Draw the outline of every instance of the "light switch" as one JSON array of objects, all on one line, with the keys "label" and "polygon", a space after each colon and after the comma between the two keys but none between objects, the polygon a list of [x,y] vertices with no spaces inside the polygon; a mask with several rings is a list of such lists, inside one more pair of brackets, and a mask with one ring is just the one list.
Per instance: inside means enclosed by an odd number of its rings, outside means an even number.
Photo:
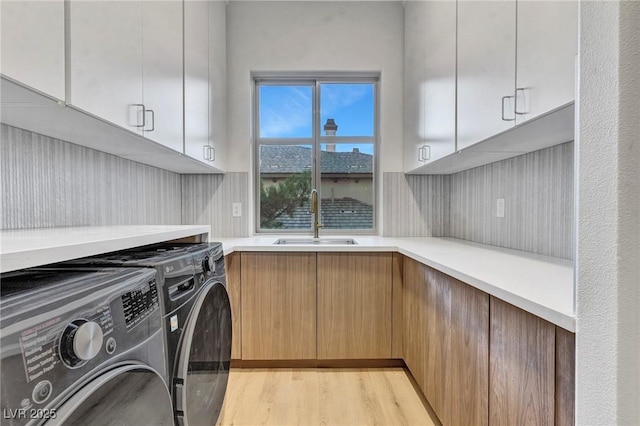
[{"label": "light switch", "polygon": [[240,203],[233,203],[232,206],[232,216],[235,217],[241,217],[242,215],[242,204]]},{"label": "light switch", "polygon": [[503,198],[499,198],[497,199],[496,210],[496,217],[500,218],[504,218],[505,216],[505,199]]}]

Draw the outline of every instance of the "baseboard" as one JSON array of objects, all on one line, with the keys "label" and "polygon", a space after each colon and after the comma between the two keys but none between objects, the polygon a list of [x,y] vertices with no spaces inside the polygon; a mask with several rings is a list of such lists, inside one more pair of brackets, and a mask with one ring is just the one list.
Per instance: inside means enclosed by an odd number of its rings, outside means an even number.
[{"label": "baseboard", "polygon": [[320,360],[315,359],[311,360],[231,360],[231,368],[372,368],[407,367],[402,359],[352,359],[330,360]]}]

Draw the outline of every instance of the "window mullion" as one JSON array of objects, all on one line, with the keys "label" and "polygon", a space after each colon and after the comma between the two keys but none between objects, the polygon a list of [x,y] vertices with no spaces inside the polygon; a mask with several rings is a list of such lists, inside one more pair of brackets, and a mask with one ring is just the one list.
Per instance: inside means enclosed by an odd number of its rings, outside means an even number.
[{"label": "window mullion", "polygon": [[260,145],[313,145],[315,140],[314,138],[288,138],[284,139],[274,138],[263,138],[265,139],[257,138],[257,144]]},{"label": "window mullion", "polygon": [[[314,168],[313,172],[314,176],[313,186],[318,190],[318,207],[320,213],[321,211],[322,198],[321,187],[321,153],[320,138],[321,134],[320,111],[320,82],[316,80],[314,92],[314,107],[313,112],[314,118],[313,122],[314,122]],[[312,227],[316,225],[313,223]]]}]

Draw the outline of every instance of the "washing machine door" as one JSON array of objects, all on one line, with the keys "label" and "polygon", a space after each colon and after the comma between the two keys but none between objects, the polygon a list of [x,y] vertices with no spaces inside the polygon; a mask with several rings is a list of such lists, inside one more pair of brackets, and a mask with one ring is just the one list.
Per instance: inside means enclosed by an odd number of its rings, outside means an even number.
[{"label": "washing machine door", "polygon": [[182,341],[174,382],[174,405],[177,424],[193,426],[202,425],[212,425],[216,423],[221,410],[227,385],[231,352],[231,310],[228,295],[224,285],[218,282],[205,283],[192,308]]},{"label": "washing machine door", "polygon": [[56,410],[56,418],[51,420],[47,425],[70,425],[87,426],[126,425],[137,426],[142,424],[149,425],[173,425],[173,413],[170,395],[165,382],[156,371],[148,367],[140,365],[126,365],[108,371],[80,389],[68,400]]}]

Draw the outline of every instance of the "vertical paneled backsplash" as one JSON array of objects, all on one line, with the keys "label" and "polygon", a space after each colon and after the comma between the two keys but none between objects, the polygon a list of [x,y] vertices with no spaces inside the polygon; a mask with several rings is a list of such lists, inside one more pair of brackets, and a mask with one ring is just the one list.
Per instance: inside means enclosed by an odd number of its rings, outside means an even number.
[{"label": "vertical paneled backsplash", "polygon": [[1,129],[1,151],[0,160],[2,184],[0,229],[95,225],[164,224],[181,224],[181,175],[163,170],[2,124]]},{"label": "vertical paneled backsplash", "polygon": [[383,198],[384,202],[383,211],[383,236],[407,236],[440,237],[445,236],[449,213],[449,185],[450,177],[445,175],[422,176],[406,175],[400,172],[385,172],[383,176]]},{"label": "vertical paneled backsplash", "polygon": [[[573,142],[549,148],[450,175],[410,176],[399,173],[384,173],[383,183],[384,209],[384,236],[446,236],[567,259],[573,258],[574,243],[573,232],[573,211],[574,207],[573,190]],[[499,197],[505,199],[505,218],[496,218],[496,201]]]},{"label": "vertical paneled backsplash", "polygon": [[[568,259],[573,258],[573,175],[573,143],[570,142],[451,175],[450,214],[447,236],[488,244]],[[498,198],[505,198],[505,218],[496,218],[496,202]]]},{"label": "vertical paneled backsplash", "polygon": [[[182,207],[184,223],[193,224],[206,224],[211,226],[211,234],[218,237],[243,237],[249,235],[248,172],[232,172],[222,175],[182,175]],[[242,203],[242,217],[232,217],[232,203]]]}]

